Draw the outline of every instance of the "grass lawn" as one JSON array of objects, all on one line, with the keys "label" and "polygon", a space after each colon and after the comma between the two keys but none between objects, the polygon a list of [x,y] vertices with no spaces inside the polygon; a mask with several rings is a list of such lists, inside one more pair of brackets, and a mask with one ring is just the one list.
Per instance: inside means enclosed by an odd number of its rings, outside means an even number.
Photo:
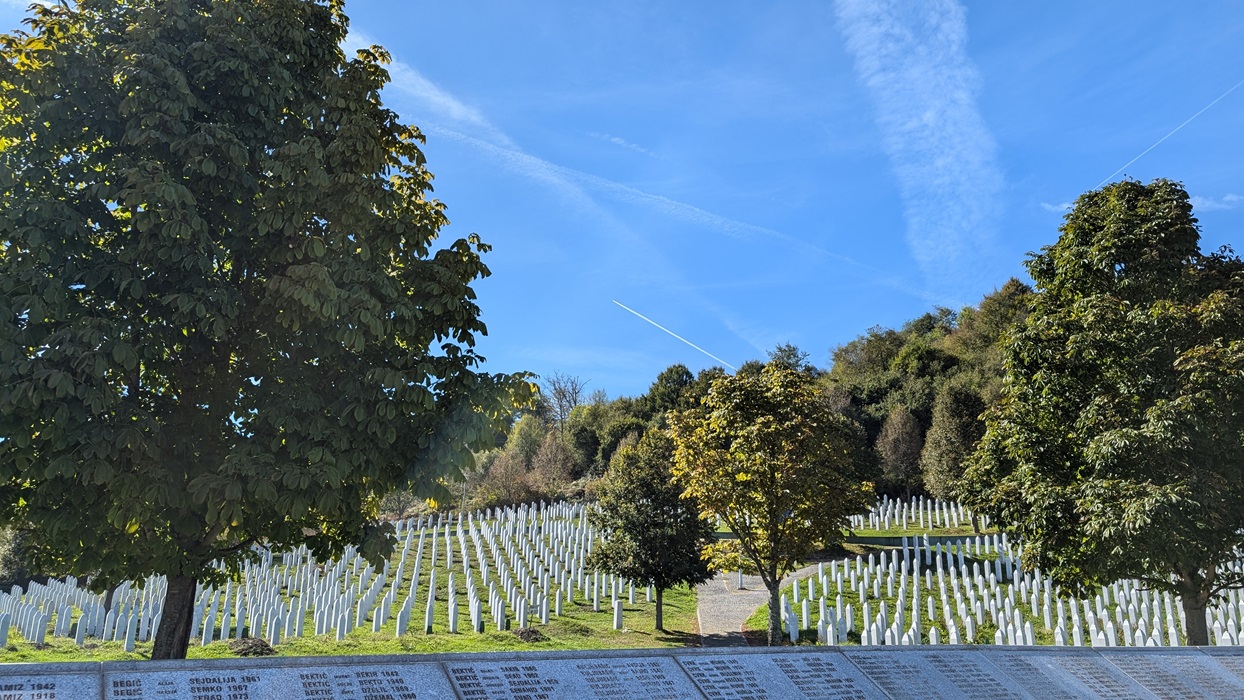
[{"label": "grass lawn", "polygon": [[[612,630],[612,612],[607,598],[601,601],[601,613],[593,612],[590,603],[565,606],[561,618],[551,615],[549,625],[533,624],[528,628],[540,632],[535,641],[526,641],[513,631],[486,630],[482,635],[471,631],[464,609],[460,609],[459,633],[449,634],[444,604],[439,606],[432,634],[425,634],[422,629],[423,614],[402,638],[394,638],[394,624],[391,620],[379,634],[358,629],[340,642],[333,635],[309,636],[284,640],[273,648],[279,655],[292,656],[410,654],[426,653],[641,648],[693,646],[699,645],[695,590],[683,587],[666,591],[664,598],[665,632],[655,631],[655,603],[645,603],[642,590],[637,591],[636,605],[624,604],[623,613],[624,631]],[[0,650],[0,663],[140,660],[150,658],[151,642],[136,644],[134,653],[125,653],[122,642],[88,643],[81,649],[68,639],[48,637],[52,642],[39,648],[21,639],[16,630],[10,629],[9,646]],[[204,647],[192,640],[188,658],[236,658],[225,641],[216,641]]]}]

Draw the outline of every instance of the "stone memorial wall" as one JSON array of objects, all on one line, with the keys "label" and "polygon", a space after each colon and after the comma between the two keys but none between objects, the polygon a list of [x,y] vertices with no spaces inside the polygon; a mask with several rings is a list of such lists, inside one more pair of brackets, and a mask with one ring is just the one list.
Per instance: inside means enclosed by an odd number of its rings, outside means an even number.
[{"label": "stone memorial wall", "polygon": [[1044,700],[1193,698],[1203,700],[1244,698],[1244,653],[1225,649],[1121,649],[966,647],[885,648],[755,648],[729,651],[686,649],[349,657],[307,657],[140,662],[0,665],[0,700],[434,700],[680,700],[807,699],[811,700],[996,699]]}]

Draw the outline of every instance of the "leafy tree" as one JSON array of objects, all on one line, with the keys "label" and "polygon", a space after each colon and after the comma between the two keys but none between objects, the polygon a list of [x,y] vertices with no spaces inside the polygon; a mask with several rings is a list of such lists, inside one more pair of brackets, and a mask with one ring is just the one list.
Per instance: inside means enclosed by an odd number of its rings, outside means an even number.
[{"label": "leafy tree", "polygon": [[585,425],[576,425],[571,429],[570,442],[571,450],[574,457],[575,467],[572,473],[572,478],[579,479],[591,471],[600,450],[600,438],[596,431]]},{"label": "leafy tree", "polygon": [[654,588],[656,595],[656,629],[663,630],[663,592],[679,585],[694,586],[709,579],[712,574],[708,561],[700,555],[713,540],[714,529],[709,522],[700,519],[698,502],[693,498],[682,498],[682,490],[671,481],[671,473],[674,451],[673,442],[665,431],[648,431],[635,445],[621,448],[616,453],[598,493],[597,507],[591,514],[592,521],[609,536],[590,554],[589,565]]},{"label": "leafy tree", "polygon": [[513,454],[525,470],[529,470],[535,457],[546,437],[549,427],[536,415],[528,413],[521,416],[511,431],[506,441],[505,450]]},{"label": "leafy tree", "polygon": [[211,563],[220,559],[235,571],[258,543],[280,549],[305,544],[322,559],[354,543],[375,563],[389,554],[394,538],[374,517],[381,495],[407,484],[419,495],[447,495],[441,480],[457,477],[531,388],[521,377],[480,373],[473,344],[485,331],[470,283],[490,272],[479,257],[488,248],[474,236],[432,249],[445,217],[419,147],[422,135],[380,104],[387,54],[376,46],[348,59],[340,50],[348,25],[339,1],[83,0],[33,8],[28,32],[0,36],[0,381],[0,520],[29,530],[33,565],[44,573],[90,575],[97,589],[151,574],[167,574],[169,587],[152,657],[181,659],[186,653],[196,583],[224,577]]},{"label": "leafy tree", "polygon": [[685,365],[675,364],[662,371],[644,396],[640,397],[636,403],[638,417],[643,420],[663,422],[665,414],[669,411],[688,408],[691,397],[689,392],[696,378]]},{"label": "leafy tree", "polygon": [[528,477],[533,490],[546,497],[556,497],[570,483],[576,458],[557,430],[550,430],[546,435],[532,461]]},{"label": "leafy tree", "polygon": [[600,446],[596,461],[596,470],[595,475],[603,475],[604,471],[610,463],[613,456],[627,438],[636,439],[644,434],[648,427],[646,422],[635,416],[621,413],[605,426],[600,435]]},{"label": "leafy tree", "polygon": [[713,381],[727,376],[726,372],[721,366],[713,366],[702,370],[697,374],[692,384],[687,388],[687,392],[694,400],[690,402],[690,408],[698,405],[711,389]]},{"label": "leafy tree", "polygon": [[919,424],[909,411],[902,407],[896,407],[888,414],[877,441],[877,451],[880,457],[883,477],[888,487],[904,491],[905,496],[909,498],[914,487],[921,483],[920,457],[924,441],[923,432]]},{"label": "leafy tree", "polygon": [[822,376],[823,371],[807,361],[810,355],[792,343],[785,343],[777,346],[767,353],[769,362],[774,362],[782,364],[796,371],[807,373],[814,377]]},{"label": "leafy tree", "polygon": [[1231,566],[1244,544],[1244,281],[1244,264],[1228,252],[1206,255],[1199,251],[1199,233],[1186,192],[1176,183],[1158,179],[1148,185],[1126,180],[1082,195],[1062,225],[1060,239],[1027,262],[1037,289],[1023,328],[1013,332],[1004,352],[1008,380],[1001,400],[987,413],[987,433],[965,477],[967,502],[1025,540],[1027,564],[1041,569],[1067,588],[1087,588],[1121,578],[1136,578],[1151,588],[1179,593],[1185,613],[1187,638],[1190,644],[1207,644],[1206,603],[1223,590],[1244,585],[1244,573]]},{"label": "leafy tree", "polygon": [[955,491],[962,478],[968,460],[974,452],[984,432],[984,424],[981,418],[986,406],[979,394],[964,383],[951,381],[943,385],[934,403],[931,427],[925,437],[925,443],[920,457],[925,486],[935,498],[952,499],[956,497]]},{"label": "leafy tree", "polygon": [[698,498],[704,519],[720,518],[734,533],[744,556],[754,564],[770,594],[769,644],[781,643],[779,588],[782,577],[794,569],[798,561],[818,548],[840,545],[850,515],[863,512],[872,504],[872,485],[861,478],[870,460],[859,425],[833,410],[813,377],[778,363],[769,363],[758,373],[738,374],[716,380],[700,407],[672,416],[671,427],[676,449],[673,476],[689,498]]},{"label": "leafy tree", "polygon": [[950,344],[951,353],[969,360],[982,355],[992,359],[997,358],[997,364],[1000,368],[1001,349],[999,343],[1005,333],[1017,323],[1023,320],[1032,291],[1032,287],[1012,277],[1001,287],[983,298],[977,308],[966,307],[958,315],[957,329]]},{"label": "leafy tree", "polygon": [[28,532],[9,527],[0,528],[0,585],[8,589],[15,584],[26,585],[31,575],[27,566],[28,554],[26,550],[29,537]]},{"label": "leafy tree", "polygon": [[832,354],[831,376],[840,381],[886,371],[905,343],[904,337],[894,330],[874,325],[865,334],[846,344],[835,349]]}]

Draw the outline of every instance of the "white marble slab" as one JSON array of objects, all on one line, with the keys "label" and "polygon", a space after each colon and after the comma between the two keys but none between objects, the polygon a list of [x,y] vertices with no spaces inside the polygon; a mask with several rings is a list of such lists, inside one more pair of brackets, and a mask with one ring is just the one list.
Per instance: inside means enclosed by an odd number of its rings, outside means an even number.
[{"label": "white marble slab", "polygon": [[104,674],[105,700],[129,700],[133,698],[147,698],[158,700],[417,700],[452,697],[453,692],[439,664],[371,664],[314,666],[302,664],[295,667],[229,668],[228,664],[214,663],[202,670],[129,670]]},{"label": "white marble slab", "polygon": [[12,667],[0,669],[0,700],[79,700],[83,698],[93,699],[100,697],[100,677],[97,671],[80,673],[45,673],[40,665],[23,664]]},{"label": "white marble slab", "polygon": [[543,652],[516,654],[444,654],[377,657],[275,657],[255,659],[0,665],[0,700],[429,700],[436,697],[454,700],[741,700],[746,699],[877,700],[1081,700],[1244,700],[1244,650],[1228,648],[1085,649],[945,646],[941,647],[863,647],[799,649],[677,650],[615,650],[596,652]]},{"label": "white marble slab", "polygon": [[843,653],[893,700],[1037,700],[1008,677],[1000,677],[996,669],[989,664],[981,653],[966,647],[945,647],[941,649],[923,647],[859,648],[844,649]]},{"label": "white marble slab", "polygon": [[644,658],[641,651],[633,656],[547,660],[540,659],[488,662],[477,661],[445,662],[444,667],[461,700],[550,700],[590,698],[605,700],[677,700],[700,697],[698,692],[671,657]]},{"label": "white marble slab", "polygon": [[1154,696],[1132,679],[1092,650],[1067,648],[1057,650],[1028,648],[1021,650],[991,649],[984,657],[1002,673],[1011,678],[1031,694],[1043,700],[1157,700]]},{"label": "white marble slab", "polygon": [[679,657],[679,663],[708,700],[740,700],[744,698],[758,698],[826,700],[867,700],[886,697],[883,692],[841,654],[833,651],[810,651],[801,653],[687,655]]},{"label": "white marble slab", "polygon": [[1211,657],[1195,649],[1157,649],[1151,648],[1127,650],[1115,648],[1099,650],[1102,657],[1142,685],[1154,695],[1163,700],[1200,700],[1204,698],[1244,698],[1244,682]]}]

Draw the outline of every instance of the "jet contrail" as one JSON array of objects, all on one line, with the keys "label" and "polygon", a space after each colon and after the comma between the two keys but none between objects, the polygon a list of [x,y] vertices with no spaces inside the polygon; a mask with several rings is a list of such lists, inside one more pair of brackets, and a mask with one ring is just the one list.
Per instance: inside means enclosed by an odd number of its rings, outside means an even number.
[{"label": "jet contrail", "polygon": [[737,368],[725,361],[657,323],[643,315],[619,302],[616,300],[612,300],[614,304],[620,307],[643,320],[677,339],[718,362],[732,370],[736,370]]},{"label": "jet contrail", "polygon": [[1113,173],[1099,184],[1096,188],[1101,188],[1113,178],[1173,135],[1242,85],[1244,85],[1244,81],[1240,81],[1217,98],[1175,128],[1134,158]]}]

